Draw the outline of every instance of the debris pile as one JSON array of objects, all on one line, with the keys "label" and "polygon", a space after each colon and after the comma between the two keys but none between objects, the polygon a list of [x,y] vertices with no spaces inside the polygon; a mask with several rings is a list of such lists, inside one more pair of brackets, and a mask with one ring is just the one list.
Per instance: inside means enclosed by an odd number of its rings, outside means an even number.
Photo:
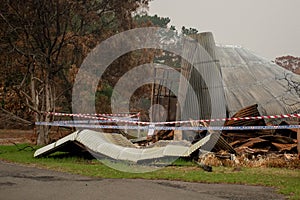
[{"label": "debris pile", "polygon": [[[280,129],[276,130],[225,130],[213,141],[214,149],[205,148],[205,146],[201,147],[199,160],[206,165],[219,166],[223,165],[226,166],[244,165],[257,166],[280,166],[282,161],[285,165],[287,160],[292,161],[298,157],[294,154],[297,154],[297,130],[289,129],[285,130]],[[147,137],[134,141],[132,141],[140,146],[149,146],[167,140],[175,140],[182,141],[182,132],[169,130],[162,131],[159,131],[151,137]],[[231,120],[225,122],[224,126],[267,126],[267,125],[264,119],[249,119],[247,120]],[[257,116],[261,116],[258,110],[258,105],[256,104],[245,108],[236,113],[232,118],[241,118]],[[206,129],[205,131],[198,131],[192,142],[192,144],[202,139],[207,133]],[[201,124],[191,120],[191,126],[209,126],[205,123]],[[193,159],[198,158],[198,152],[196,152],[191,155]],[[277,125],[290,125],[284,121]],[[204,152],[205,150],[210,153]]]},{"label": "debris pile", "polygon": [[[223,131],[222,135],[225,139],[235,150],[239,154],[251,154],[255,155],[259,154],[276,153],[286,153],[297,154],[297,130],[284,130],[252,130],[230,131]],[[254,120],[227,121],[224,126],[266,126],[264,119],[256,119]],[[261,116],[257,108],[257,104],[247,107],[236,113],[233,117],[242,117]],[[278,125],[287,125],[287,122],[282,122]]]},{"label": "debris pile", "polygon": [[[206,165],[217,166],[230,166],[267,167],[285,167],[300,168],[300,161],[297,157],[297,130],[289,129],[281,129],[276,130],[250,130],[228,131],[222,131],[222,140],[224,140],[237,152],[234,154],[223,148],[222,150],[215,152],[207,152],[200,155],[199,160],[202,163]],[[256,119],[254,120],[249,120],[227,121],[224,126],[266,126],[264,119]],[[255,105],[247,107],[236,113],[233,117],[236,118],[242,117],[261,116],[257,108],[259,106]],[[278,125],[288,125],[290,124],[284,121]]]},{"label": "debris pile", "polygon": [[255,155],[251,154],[246,154],[246,153],[238,155],[233,154],[229,154],[226,152],[220,152],[216,153],[210,152],[200,154],[198,162],[208,166],[213,166],[218,167],[216,166],[233,167],[278,167],[278,168],[282,167],[294,169],[300,169],[300,160],[298,159],[296,154],[281,154],[273,153],[260,155],[260,154]]}]

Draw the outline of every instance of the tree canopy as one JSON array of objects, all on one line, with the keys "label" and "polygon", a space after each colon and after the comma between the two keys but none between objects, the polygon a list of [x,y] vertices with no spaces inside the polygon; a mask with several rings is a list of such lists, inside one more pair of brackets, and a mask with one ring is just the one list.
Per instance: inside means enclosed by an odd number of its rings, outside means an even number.
[{"label": "tree canopy", "polygon": [[[0,17],[0,40],[1,94],[1,108],[15,115],[31,121],[43,121],[48,122],[54,119],[47,113],[58,110],[70,112],[71,93],[71,89],[74,77],[81,63],[88,52],[104,39],[118,32],[130,29],[135,27],[135,23],[133,22],[132,15],[140,6],[147,6],[149,0],[102,0],[82,1],[60,0],[31,0],[13,1],[1,0]],[[37,141],[38,144],[45,144],[49,142],[48,134],[49,130],[49,126],[41,126],[37,131],[38,136]]]}]

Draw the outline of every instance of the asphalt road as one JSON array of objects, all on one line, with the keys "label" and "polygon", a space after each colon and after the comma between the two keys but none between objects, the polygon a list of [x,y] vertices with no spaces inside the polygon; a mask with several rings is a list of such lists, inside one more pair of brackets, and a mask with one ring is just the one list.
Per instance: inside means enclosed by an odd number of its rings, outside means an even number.
[{"label": "asphalt road", "polygon": [[36,200],[44,199],[49,200],[56,199],[71,200],[83,199],[87,200],[91,199],[122,200],[147,200],[151,199],[156,200],[169,200],[182,199],[191,200],[195,199],[212,200],[230,199],[235,200],[241,199],[245,200],[285,199],[283,196],[275,193],[274,189],[265,187],[237,185],[225,184],[213,184],[191,183],[175,181],[148,180],[114,179],[102,179],[92,178],[75,175],[31,167],[8,163],[0,161],[0,199],[7,200],[25,199]]}]

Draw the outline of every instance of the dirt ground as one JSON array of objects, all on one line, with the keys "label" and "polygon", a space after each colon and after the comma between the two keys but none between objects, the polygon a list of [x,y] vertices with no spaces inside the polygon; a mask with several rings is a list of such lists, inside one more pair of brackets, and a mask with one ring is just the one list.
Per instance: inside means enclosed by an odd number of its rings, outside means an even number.
[{"label": "dirt ground", "polygon": [[0,132],[0,145],[8,144],[12,144],[25,143],[34,144],[35,142],[35,134],[33,130],[11,130],[1,129]]},{"label": "dirt ground", "polygon": [[74,200],[75,199],[100,199],[115,200],[120,199],[124,200],[135,199],[145,199],[166,200],[185,199],[194,200],[192,199],[219,200],[231,199],[238,200],[250,200],[254,199],[258,200],[273,199],[281,200],[285,199],[283,195],[276,194],[275,189],[266,187],[225,184],[214,184],[192,183],[176,181],[128,179],[99,179],[86,177],[31,167],[14,164],[0,161],[0,199],[12,200],[19,199],[29,199],[33,200],[43,199],[47,200],[56,199]]},{"label": "dirt ground", "polygon": [[[0,129],[0,145],[7,145],[23,143],[34,144],[36,144],[36,135],[35,130],[29,130],[9,129]],[[56,129],[56,130],[51,131],[49,137],[50,137],[50,141],[56,141],[56,140],[61,138],[72,132],[73,131],[67,130]]]}]

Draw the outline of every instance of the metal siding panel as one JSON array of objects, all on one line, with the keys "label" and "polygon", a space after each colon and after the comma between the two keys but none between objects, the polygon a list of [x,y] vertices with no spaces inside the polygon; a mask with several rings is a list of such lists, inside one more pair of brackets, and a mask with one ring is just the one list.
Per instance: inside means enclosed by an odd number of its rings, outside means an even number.
[{"label": "metal siding panel", "polygon": [[209,134],[202,139],[191,146],[191,148],[190,146],[188,150],[183,156],[187,157],[188,156],[195,151],[200,148],[208,142],[211,138],[212,134]]},{"label": "metal siding panel", "polygon": [[163,156],[164,148],[160,147],[154,147],[152,148],[147,148],[142,150],[142,154],[140,159],[143,160],[158,158],[164,157]]},{"label": "metal siding panel", "polygon": [[94,151],[96,151],[99,144],[108,142],[102,134],[98,132],[89,130],[85,130],[79,133],[77,138],[76,139],[77,141],[86,146],[90,149]]},{"label": "metal siding panel", "polygon": [[135,162],[139,161],[142,154],[142,149],[126,148],[122,148],[122,149],[118,158],[120,160],[126,160]]},{"label": "metal siding panel", "polygon": [[[110,143],[100,143],[97,145],[97,149],[96,147],[95,152],[99,153],[112,158],[114,159],[118,159],[122,150],[125,147],[121,147]],[[88,147],[90,146],[88,145],[87,145]]]},{"label": "metal siding panel", "polygon": [[55,148],[59,149],[59,147],[70,141],[74,141],[76,139],[78,132],[77,130],[76,132],[75,132],[64,137],[55,142],[38,149],[38,150],[35,151],[34,156],[35,157],[37,157],[49,151],[50,151]]},{"label": "metal siding panel", "polygon": [[172,145],[167,145],[164,149],[163,155],[166,156],[180,156],[186,154],[186,152],[188,152],[189,147],[174,145],[170,144]]},{"label": "metal siding panel", "polygon": [[34,156],[35,157],[41,156],[43,154],[51,150],[52,149],[54,149],[56,145],[54,144],[56,143],[52,143],[48,145],[38,149],[38,150],[35,151]]}]

